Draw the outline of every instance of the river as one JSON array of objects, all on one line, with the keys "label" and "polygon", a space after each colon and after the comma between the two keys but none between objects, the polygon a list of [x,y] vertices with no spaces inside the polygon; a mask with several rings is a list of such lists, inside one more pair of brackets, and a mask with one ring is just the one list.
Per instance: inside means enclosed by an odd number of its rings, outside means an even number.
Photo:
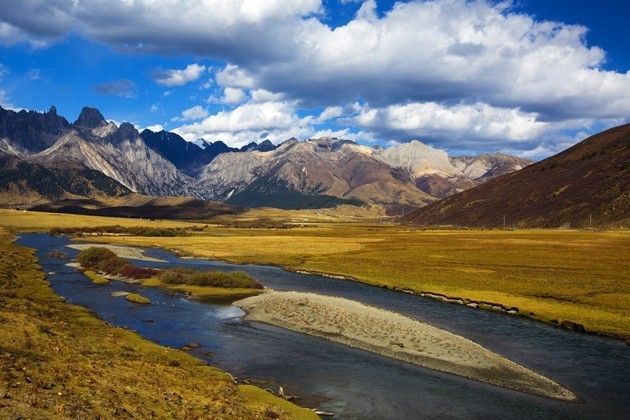
[{"label": "river", "polygon": [[[336,413],[335,419],[445,419],[449,418],[520,419],[560,419],[627,418],[630,408],[630,348],[620,341],[565,331],[522,318],[483,311],[383,289],[356,282],[289,272],[273,266],[235,265],[212,261],[183,259],[165,250],[154,248],[146,250],[145,255],[168,261],[164,263],[133,261],[137,265],[158,267],[174,265],[205,270],[246,271],[268,287],[278,290],[298,290],[344,297],[402,313],[470,339],[569,388],[583,398],[582,403],[567,403],[529,395],[434,371],[323,340],[274,327],[240,320],[244,312],[227,302],[204,303],[188,300],[181,294],[120,282],[97,285],[76,270],[65,265],[70,260],[47,257],[50,250],[62,250],[71,260],[79,252],[67,247],[70,239],[42,234],[22,234],[16,244],[37,249],[37,254],[55,292],[71,303],[89,308],[101,318],[113,324],[133,329],[146,338],[166,346],[179,347],[191,342],[202,344],[195,355],[237,377],[257,380],[262,386],[277,390],[280,385],[289,393],[300,397],[298,404]],[[109,294],[115,291],[137,292],[151,299],[152,305],[139,305]]]}]

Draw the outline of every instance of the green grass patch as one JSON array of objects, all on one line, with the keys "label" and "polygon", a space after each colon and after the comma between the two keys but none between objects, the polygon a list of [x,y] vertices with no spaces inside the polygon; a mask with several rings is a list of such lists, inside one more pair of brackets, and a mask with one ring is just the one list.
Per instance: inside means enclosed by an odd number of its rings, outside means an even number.
[{"label": "green grass patch", "polygon": [[125,299],[131,302],[141,304],[151,304],[151,300],[147,298],[135,293],[130,293],[126,295],[125,294]]},{"label": "green grass patch", "polygon": [[[314,411],[297,406],[262,389],[251,385],[239,385],[238,388],[250,401],[256,401],[263,405],[273,404],[283,409],[295,420],[304,420],[319,419],[319,417]],[[274,413],[273,410],[266,412],[268,418],[274,418]]]},{"label": "green grass patch", "polygon": [[91,270],[87,270],[83,272],[85,273],[84,274],[91,279],[93,283],[98,284],[106,284],[110,283],[110,281],[104,277]]}]

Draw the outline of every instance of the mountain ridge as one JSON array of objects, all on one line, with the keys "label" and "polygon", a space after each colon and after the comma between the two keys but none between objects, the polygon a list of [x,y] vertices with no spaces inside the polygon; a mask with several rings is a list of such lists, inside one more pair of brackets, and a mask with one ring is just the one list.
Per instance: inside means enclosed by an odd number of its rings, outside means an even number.
[{"label": "mountain ridge", "polygon": [[415,210],[400,219],[404,222],[421,225],[442,224],[455,224],[464,226],[489,227],[514,226],[523,227],[587,227],[630,223],[630,123],[607,130],[592,136],[556,155],[518,171],[489,180],[478,186],[449,197],[429,206]]},{"label": "mountain ridge", "polygon": [[[375,204],[391,207],[424,205],[449,194],[477,184],[492,176],[493,165],[473,158],[476,180],[464,173],[471,164],[417,141],[388,148],[363,146],[350,140],[325,137],[303,141],[293,138],[276,145],[267,140],[260,143],[251,142],[237,150],[220,141],[214,142],[202,139],[192,143],[173,132],[144,130],[140,133],[128,122],[117,124],[110,122],[95,108],[84,107],[76,121],[70,124],[52,108],[46,113],[0,110],[1,152],[18,157],[27,163],[79,170],[96,170],[135,192],[158,196],[189,196],[209,200],[233,201],[246,206],[262,203],[281,207],[289,202],[310,206],[319,203],[354,203]],[[495,157],[499,161],[505,160],[504,168],[521,167],[532,162],[514,157]]]}]

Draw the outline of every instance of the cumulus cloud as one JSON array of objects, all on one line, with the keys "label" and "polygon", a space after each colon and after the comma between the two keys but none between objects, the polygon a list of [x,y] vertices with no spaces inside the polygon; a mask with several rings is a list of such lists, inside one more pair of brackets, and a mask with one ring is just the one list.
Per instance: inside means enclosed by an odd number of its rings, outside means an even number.
[{"label": "cumulus cloud", "polygon": [[208,110],[198,105],[187,109],[182,112],[180,117],[176,117],[171,120],[175,121],[189,121],[198,120],[207,117],[209,114]]},{"label": "cumulus cloud", "polygon": [[[163,125],[159,124],[155,124],[144,128],[154,132],[159,132],[164,130],[165,129]],[[138,130],[141,131],[143,130]]]},{"label": "cumulus cloud", "polygon": [[254,140],[261,140],[268,139],[274,142],[282,141],[293,136],[302,138],[313,133],[312,128],[299,125],[300,120],[291,104],[284,102],[270,102],[258,103],[248,102],[229,111],[222,111],[214,115],[210,115],[200,122],[182,126],[173,130],[187,140],[194,140],[198,138],[203,138],[213,141],[220,140],[230,145],[239,147],[249,143]]},{"label": "cumulus cloud", "polygon": [[264,89],[256,89],[251,91],[251,97],[253,102],[273,102],[282,100],[283,94],[270,92]]},{"label": "cumulus cloud", "polygon": [[197,80],[206,70],[207,67],[194,63],[187,66],[185,69],[181,70],[172,69],[166,70],[160,69],[155,71],[153,75],[155,82],[163,86],[171,87],[178,86],[182,86],[190,82]]},{"label": "cumulus cloud", "polygon": [[109,82],[108,82],[97,85],[93,88],[95,92],[106,95],[111,95],[128,98],[132,98],[136,96],[136,92],[137,88],[136,84],[132,81],[127,79]]},{"label": "cumulus cloud", "polygon": [[[245,133],[256,119],[247,113],[260,112],[260,121],[271,116],[294,125],[272,128],[308,132],[310,125],[333,120],[384,138],[428,137],[444,145],[454,141],[465,141],[478,147],[498,144],[500,138],[518,148],[536,149],[536,141],[555,130],[580,129],[594,122],[626,121],[630,112],[630,74],[605,70],[606,52],[587,43],[587,27],[537,20],[532,16],[513,12],[510,1],[470,0],[397,1],[387,12],[377,13],[376,0],[363,1],[353,19],[341,27],[329,27],[321,17],[325,12],[322,0],[188,0],[184,9],[177,0],[148,0],[26,0],[4,4],[0,20],[0,43],[7,45],[22,41],[40,45],[59,39],[72,32],[131,53],[158,54],[189,54],[228,63],[213,75],[218,86],[223,89],[224,104],[241,104],[249,94],[251,101],[233,110],[207,117],[193,129],[210,133]],[[195,63],[182,70],[163,70],[155,80],[163,86],[180,86],[198,78],[208,69]],[[322,113],[309,119],[298,119],[294,106],[302,110],[325,108]],[[270,111],[280,104],[291,109],[277,115]],[[360,101],[361,109],[347,110],[344,105]]]},{"label": "cumulus cloud", "polygon": [[226,67],[216,73],[216,80],[219,85],[224,86],[238,88],[252,88],[255,86],[255,82],[252,76],[244,69],[232,64],[228,64]]},{"label": "cumulus cloud", "polygon": [[222,103],[233,105],[239,104],[245,100],[247,96],[245,92],[241,89],[225,87],[223,96],[220,100],[221,104]]},{"label": "cumulus cloud", "polygon": [[413,103],[404,105],[394,105],[383,108],[364,109],[354,119],[357,125],[382,133],[390,138],[401,137],[459,137],[463,135],[471,139],[487,139],[517,141],[529,140],[538,136],[546,130],[547,124],[536,120],[536,115],[519,111],[514,109],[494,108],[482,103],[471,105],[462,104],[449,107],[435,103]]},{"label": "cumulus cloud", "polygon": [[165,0],[157,2],[153,0],[23,0],[19,2],[5,2],[0,20],[0,42],[8,46],[18,42],[43,43],[52,42],[74,32],[111,45],[120,50],[153,54],[158,53],[173,54],[190,53],[198,55],[225,57],[238,55],[249,60],[263,59],[271,54],[277,57],[282,56],[291,42],[289,35],[302,16],[309,16],[321,10],[321,0],[188,0],[184,6],[180,0]]}]

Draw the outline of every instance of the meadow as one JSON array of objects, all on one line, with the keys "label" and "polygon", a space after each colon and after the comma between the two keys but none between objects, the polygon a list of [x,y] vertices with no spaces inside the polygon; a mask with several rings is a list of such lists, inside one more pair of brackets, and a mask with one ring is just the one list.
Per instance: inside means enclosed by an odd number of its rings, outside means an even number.
[{"label": "meadow", "polygon": [[[362,223],[360,216],[348,216],[329,223],[327,215],[304,212],[299,214],[274,211],[272,219],[292,224],[292,229],[227,228],[211,223],[201,231],[185,237],[119,237],[99,236],[84,238],[91,241],[143,246],[160,246],[187,255],[218,259],[236,263],[274,264],[288,269],[324,273],[352,278],[372,285],[417,293],[426,292],[517,308],[520,315],[557,325],[565,321],[581,324],[587,331],[630,337],[630,231],[515,230],[426,230],[375,222],[374,218]],[[46,230],[51,227],[45,217],[9,212],[0,214],[0,224],[14,230]],[[117,221],[85,219],[81,216],[57,215],[68,226],[123,224]],[[135,224],[159,223],[163,226],[186,227],[175,222],[152,222],[135,220]],[[258,209],[255,217],[245,212],[242,218],[270,217],[268,213]]]}]

